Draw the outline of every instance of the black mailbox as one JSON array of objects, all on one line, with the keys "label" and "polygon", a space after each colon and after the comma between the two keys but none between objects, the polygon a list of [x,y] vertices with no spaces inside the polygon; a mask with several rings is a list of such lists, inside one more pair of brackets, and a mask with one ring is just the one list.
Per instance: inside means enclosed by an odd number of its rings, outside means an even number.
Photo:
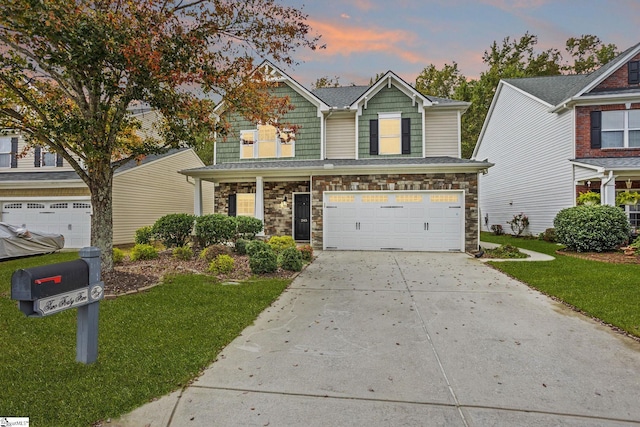
[{"label": "black mailbox", "polygon": [[13,273],[11,286],[11,298],[16,300],[31,301],[56,295],[63,293],[72,291],[89,286],[89,266],[84,260],[80,259],[79,260],[18,270]]}]

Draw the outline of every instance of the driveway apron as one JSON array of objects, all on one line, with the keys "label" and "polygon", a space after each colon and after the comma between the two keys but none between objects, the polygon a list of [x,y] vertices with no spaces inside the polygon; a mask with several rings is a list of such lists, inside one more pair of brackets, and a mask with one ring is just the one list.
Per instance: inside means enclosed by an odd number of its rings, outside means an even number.
[{"label": "driveway apron", "polygon": [[254,325],[246,329],[190,387],[130,414],[130,420],[147,418],[147,426],[339,426],[346,425],[379,426],[615,426],[640,425],[640,344],[576,313],[463,253],[322,252],[270,309],[263,312]]}]

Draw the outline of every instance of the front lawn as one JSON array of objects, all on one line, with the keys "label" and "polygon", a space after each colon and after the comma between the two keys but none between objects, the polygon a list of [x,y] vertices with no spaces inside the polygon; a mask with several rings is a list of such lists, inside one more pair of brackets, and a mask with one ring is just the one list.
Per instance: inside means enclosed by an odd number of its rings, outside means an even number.
[{"label": "front lawn", "polygon": [[286,279],[262,279],[244,282],[239,285],[221,285],[213,277],[189,274],[174,276],[165,280],[163,284],[143,293],[101,301],[100,308],[98,361],[89,366],[75,362],[76,310],[70,310],[43,318],[27,318],[18,310],[16,302],[10,299],[10,276],[15,269],[78,258],[77,252],[0,262],[0,335],[3,341],[0,356],[0,416],[28,416],[33,426],[87,426],[99,420],[120,416],[149,401],[186,385],[216,358],[217,354],[278,297],[292,280]]},{"label": "front lawn", "polygon": [[508,235],[497,236],[483,231],[481,241],[511,245],[555,256],[555,261],[533,262],[489,262],[492,266],[544,293],[557,298],[592,316],[634,335],[640,337],[640,264],[616,264],[582,259],[554,253],[561,247],[555,244],[535,239],[515,238]]}]

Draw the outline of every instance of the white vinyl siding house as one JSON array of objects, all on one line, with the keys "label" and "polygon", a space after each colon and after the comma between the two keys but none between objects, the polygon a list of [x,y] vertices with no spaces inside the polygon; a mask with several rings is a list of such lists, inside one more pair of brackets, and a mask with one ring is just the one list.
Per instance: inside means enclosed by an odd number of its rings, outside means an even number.
[{"label": "white vinyl siding house", "polygon": [[446,156],[460,157],[460,112],[455,110],[448,111],[426,111],[424,115],[425,119],[424,127],[425,131],[425,153],[426,157]]},{"label": "white vinyl siding house", "polygon": [[573,133],[573,110],[555,114],[549,113],[550,105],[529,95],[507,83],[501,81],[495,96],[473,158],[478,159],[488,159],[495,164],[485,175],[481,175],[479,183],[480,216],[485,232],[492,224],[499,224],[509,232],[507,223],[515,214],[524,213],[529,217],[530,225],[527,231],[535,235],[553,226],[553,219],[558,211],[574,204],[575,199],[572,166],[568,160],[574,156]]},{"label": "white vinyl siding house", "polygon": [[347,113],[334,113],[325,120],[326,132],[326,153],[325,157],[328,159],[355,159],[356,143],[356,126],[354,113],[349,112]]}]

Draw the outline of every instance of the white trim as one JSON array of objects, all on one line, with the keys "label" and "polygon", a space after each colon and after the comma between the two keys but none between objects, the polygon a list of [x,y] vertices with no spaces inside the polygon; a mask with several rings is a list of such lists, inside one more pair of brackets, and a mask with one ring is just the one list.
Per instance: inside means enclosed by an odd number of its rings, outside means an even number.
[{"label": "white trim", "polygon": [[0,198],[0,202],[14,201],[19,202],[25,202],[38,200],[47,201],[55,201],[59,200],[70,201],[91,201],[91,196],[45,196],[41,197],[35,196],[20,196],[16,197],[2,196]]}]

